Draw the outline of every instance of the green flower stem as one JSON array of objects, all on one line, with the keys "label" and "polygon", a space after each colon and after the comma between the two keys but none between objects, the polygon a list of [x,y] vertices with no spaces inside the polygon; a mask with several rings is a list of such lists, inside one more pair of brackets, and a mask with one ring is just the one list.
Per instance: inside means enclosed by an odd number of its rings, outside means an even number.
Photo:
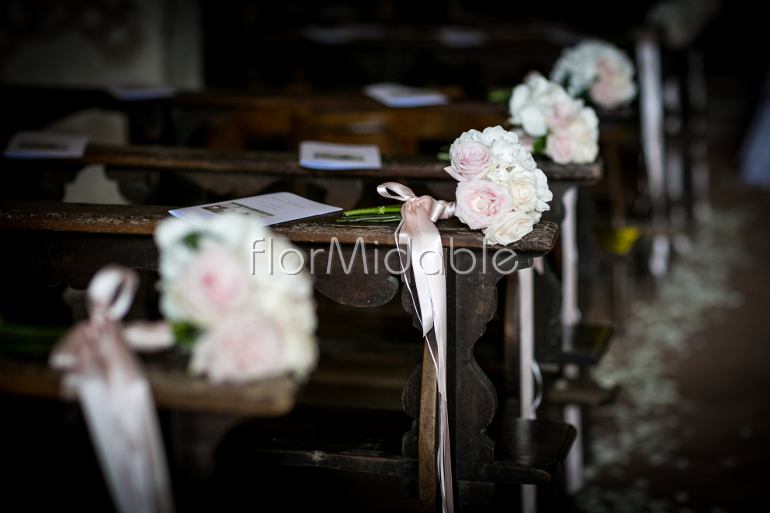
[{"label": "green flower stem", "polygon": [[343,212],[343,216],[347,217],[363,215],[375,214],[379,214],[400,213],[401,209],[401,205],[396,205],[382,206],[366,208],[351,210]]},{"label": "green flower stem", "polygon": [[0,337],[8,336],[29,337],[36,337],[50,339],[56,339],[64,335],[68,328],[55,326],[40,326],[21,324],[16,324],[0,322]]},{"label": "green flower stem", "polygon": [[503,103],[509,101],[512,93],[512,89],[508,88],[504,89],[500,88],[501,89],[494,89],[490,91],[487,96],[488,101],[495,103]]},{"label": "green flower stem", "polygon": [[0,354],[25,357],[45,357],[56,343],[67,331],[67,327],[38,326],[7,323],[0,321]]},{"label": "green flower stem", "polygon": [[338,218],[336,221],[339,222],[348,222],[352,223],[357,222],[392,222],[401,220],[401,215],[384,214],[382,215],[366,215],[354,216]]}]

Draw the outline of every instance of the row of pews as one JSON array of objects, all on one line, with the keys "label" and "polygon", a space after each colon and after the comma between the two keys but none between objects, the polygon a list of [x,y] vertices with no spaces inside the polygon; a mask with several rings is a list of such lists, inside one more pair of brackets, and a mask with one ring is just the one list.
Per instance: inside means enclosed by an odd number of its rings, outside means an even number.
[{"label": "row of pews", "polygon": [[[455,184],[436,155],[464,130],[506,123],[504,105],[458,100],[444,106],[398,110],[388,109],[361,95],[256,95],[215,92],[181,93],[170,99],[119,103],[102,92],[3,87],[0,98],[19,113],[50,102],[56,115],[87,108],[118,109],[130,119],[131,145],[90,144],[82,158],[63,160],[1,160],[4,184],[0,197],[0,228],[6,249],[0,257],[5,292],[2,319],[9,322],[48,324],[62,321],[38,305],[55,304],[64,289],[83,290],[94,272],[113,261],[141,271],[145,282],[156,278],[158,255],[151,235],[170,208],[284,189],[348,208],[380,204],[373,192],[377,184],[392,179],[439,197],[449,197]],[[648,167],[650,158],[640,147],[640,110],[601,115],[602,159],[589,165],[559,165],[539,159],[554,194],[551,210],[528,236],[511,246],[517,257],[495,272],[479,233],[453,220],[438,222],[446,258],[489,263],[487,271],[464,274],[448,269],[449,361],[449,398],[456,505],[469,511],[494,505],[501,486],[548,484],[551,494],[573,488],[580,479],[581,454],[584,431],[579,411],[611,403],[617,391],[604,389],[591,380],[591,368],[599,363],[627,311],[635,251],[610,251],[593,237],[577,240],[575,235],[598,226],[610,232],[635,227],[642,231],[647,250],[655,252],[654,239],[669,236],[667,195],[653,198],[643,218],[632,210],[651,191],[637,188],[650,169],[635,169],[640,153]],[[323,251],[314,277],[320,322],[321,355],[318,368],[304,385],[283,378],[240,387],[209,384],[187,376],[175,354],[143,358],[159,409],[195,415],[184,421],[219,426],[208,430],[206,445],[213,451],[218,441],[227,438],[236,459],[252,458],[263,464],[367,473],[401,479],[406,496],[417,498],[424,512],[437,508],[435,374],[416,327],[419,323],[397,275],[368,273],[356,258],[352,273],[343,272],[343,263]],[[359,240],[386,248],[394,246],[393,224],[339,223],[332,216],[277,225],[274,229],[308,253],[339,241],[342,257],[350,259]],[[382,169],[327,172],[303,168],[297,163],[296,143],[306,139],[379,144],[385,158]],[[59,397],[59,380],[42,359],[0,355],[0,394],[50,400]],[[64,190],[84,166],[100,165],[131,204],[111,205],[61,202]],[[595,295],[610,295],[616,307],[608,316],[609,323],[590,325],[564,319],[564,310],[583,307],[567,281],[591,287]],[[578,275],[573,252],[599,257],[598,275]],[[149,286],[143,288],[137,315],[153,315],[158,294]],[[5,139],[15,130],[44,127],[45,109],[38,109],[27,125],[2,126]],[[188,456],[171,455],[172,470],[183,482],[196,483],[181,462]],[[520,331],[526,315],[534,316],[535,336]],[[383,253],[364,256],[369,264],[384,267]],[[533,383],[530,367],[542,370],[541,383]],[[237,426],[241,419],[257,419],[247,431]],[[211,416],[228,415],[228,423],[211,422]],[[565,479],[564,462],[574,455],[570,471]],[[611,272],[610,289],[598,287]]]}]

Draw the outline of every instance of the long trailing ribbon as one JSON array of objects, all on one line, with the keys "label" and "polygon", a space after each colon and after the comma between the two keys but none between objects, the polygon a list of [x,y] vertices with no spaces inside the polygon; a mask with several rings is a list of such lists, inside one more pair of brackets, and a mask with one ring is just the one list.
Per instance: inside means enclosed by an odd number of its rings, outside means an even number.
[{"label": "long trailing ribbon", "polygon": [[120,321],[131,305],[138,283],[135,271],[111,264],[100,270],[90,282],[87,294],[88,307],[90,319],[74,326],[62,339],[51,354],[50,365],[65,372],[63,382],[65,392],[78,396],[102,468],[118,510],[122,512],[171,513],[173,509],[167,465],[158,422],[149,385],[141,370],[140,364],[128,347]]},{"label": "long trailing ribbon", "polygon": [[[453,513],[453,485],[451,459],[451,448],[449,431],[446,376],[447,338],[446,278],[441,237],[435,223],[439,219],[451,218],[455,212],[455,204],[424,196],[417,197],[410,188],[395,182],[387,182],[377,186],[378,193],[383,197],[404,202],[401,209],[402,219],[395,232],[395,241],[401,257],[400,245],[407,245],[409,261],[412,270],[417,297],[417,303],[408,278],[407,267],[401,259],[402,276],[416,310],[436,371],[437,387],[439,394],[439,436],[437,454],[437,462],[443,512]],[[437,345],[435,351],[426,337],[432,328]]]}]

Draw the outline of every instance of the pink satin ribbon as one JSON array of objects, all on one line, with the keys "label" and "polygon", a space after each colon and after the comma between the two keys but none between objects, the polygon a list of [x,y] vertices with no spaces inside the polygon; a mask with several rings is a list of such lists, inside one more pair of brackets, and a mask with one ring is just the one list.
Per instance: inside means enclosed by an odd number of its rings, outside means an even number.
[{"label": "pink satin ribbon", "polygon": [[[447,219],[453,217],[455,212],[455,203],[438,200],[426,195],[417,197],[410,188],[396,182],[387,182],[377,186],[378,193],[383,197],[404,202],[401,211],[402,219],[395,232],[395,241],[401,255],[400,244],[408,247],[409,266],[412,270],[417,297],[418,309],[408,277],[407,267],[401,259],[402,276],[416,310],[436,371],[437,387],[439,394],[439,436],[437,452],[437,464],[442,501],[442,510],[447,513],[453,513],[453,484],[446,384],[447,331],[446,278],[441,235],[435,223],[438,219]],[[435,353],[426,336],[433,328],[437,347]]]},{"label": "pink satin ribbon", "polygon": [[51,366],[64,372],[63,384],[65,392],[76,395],[80,402],[102,469],[118,510],[123,513],[140,511],[151,513],[171,513],[173,509],[166,460],[150,387],[136,358],[127,346],[120,321],[131,305],[138,283],[138,277],[134,271],[113,264],[100,270],[90,282],[87,294],[90,319],[79,323],[70,330],[53,350],[50,360]]}]

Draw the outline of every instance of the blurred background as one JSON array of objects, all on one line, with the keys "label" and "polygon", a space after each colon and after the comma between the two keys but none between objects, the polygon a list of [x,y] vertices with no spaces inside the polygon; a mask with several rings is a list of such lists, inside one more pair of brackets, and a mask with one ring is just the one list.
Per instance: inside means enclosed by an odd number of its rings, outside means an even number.
[{"label": "blurred background", "polygon": [[[519,84],[529,70],[546,72],[575,33],[612,41],[634,56],[634,39],[643,27],[657,31],[664,51],[674,55],[693,48],[702,54],[707,98],[707,137],[715,214],[708,223],[717,229],[699,250],[704,260],[690,260],[689,274],[672,281],[674,289],[690,291],[690,297],[671,294],[665,310],[652,310],[623,343],[615,342],[616,352],[603,376],[645,393],[620,401],[623,406],[588,419],[596,424],[585,491],[575,500],[542,503],[556,511],[596,512],[615,511],[738,512],[770,504],[766,481],[770,474],[770,371],[770,327],[767,320],[770,198],[760,187],[770,187],[770,40],[761,3],[733,0],[619,1],[529,0],[497,4],[466,0],[373,0],[365,2],[178,0],[5,0],[0,7],[0,136],[53,123],[75,112],[44,90],[75,89],[100,90],[115,84],[151,85],[185,91],[300,94],[360,92],[366,84],[385,81],[441,89],[454,98],[487,101],[490,93]],[[56,403],[43,410],[24,400],[2,396],[1,405],[15,417],[0,416],[4,431],[3,448],[10,455],[0,477],[0,489],[47,511],[54,504],[111,507],[77,409]],[[252,481],[242,462],[230,461],[214,486],[231,494],[225,503],[231,509],[249,510],[250,500],[264,492],[266,504],[277,499],[276,511],[312,507],[314,494],[351,511],[417,511],[414,502],[400,502],[400,484],[353,476],[267,470],[258,479],[270,479],[273,496]],[[98,142],[200,144],[193,131],[169,138],[149,132],[137,134],[121,118],[88,127]],[[192,446],[202,435],[186,425],[189,419],[181,414],[163,422],[173,426],[179,469],[209,447]],[[653,357],[639,360],[632,352],[643,331],[677,343],[655,346]],[[658,322],[678,304],[703,305],[691,329],[678,317]],[[194,477],[189,478],[179,510],[207,510],[213,505],[195,495]],[[18,90],[28,86],[42,89],[34,104],[16,101]],[[14,303],[13,283],[3,286],[3,306]],[[551,45],[530,45],[531,36],[546,34]],[[236,447],[250,436],[247,429],[232,435]],[[372,489],[389,499],[372,506]],[[314,493],[295,494],[297,482]],[[270,148],[271,140],[246,147]],[[635,432],[632,442],[617,433]],[[660,388],[644,386],[655,380]]]},{"label": "blurred background", "polygon": [[[390,81],[416,85],[451,87],[465,97],[483,98],[490,89],[515,85],[528,70],[542,68],[543,48],[535,55],[523,51],[524,32],[565,30],[628,44],[637,29],[655,22],[673,45],[694,45],[703,50],[710,93],[726,120],[711,126],[734,155],[757,107],[768,70],[768,48],[763,33],[763,19],[753,2],[707,0],[703,2],[520,1],[498,5],[459,0],[414,2],[394,0],[331,2],[293,1],[280,2],[151,0],[9,0],[0,5],[0,84],[84,87],[97,88],[116,83],[167,85],[182,90],[216,89],[305,91],[358,90],[367,83]],[[553,47],[553,59],[562,48]]]}]

